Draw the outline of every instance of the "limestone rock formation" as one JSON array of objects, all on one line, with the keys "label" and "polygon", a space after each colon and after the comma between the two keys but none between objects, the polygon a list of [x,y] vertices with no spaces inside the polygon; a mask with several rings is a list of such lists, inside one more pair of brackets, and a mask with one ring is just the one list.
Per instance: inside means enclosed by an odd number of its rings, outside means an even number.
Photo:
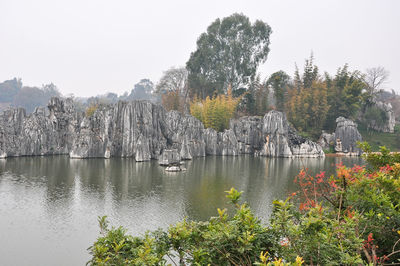
[{"label": "limestone rock formation", "polygon": [[191,159],[195,157],[210,155],[229,155],[250,154],[277,157],[311,157],[324,156],[322,149],[318,144],[299,136],[289,125],[284,114],[276,111],[271,111],[263,117],[244,117],[230,121],[230,128],[221,133],[211,129],[205,129],[202,123],[197,119],[189,115],[184,115],[175,111],[167,112],[160,106],[146,101],[120,102],[116,104],[99,106],[91,116],[75,111],[72,100],[61,100],[55,97],[49,102],[48,109],[40,108],[36,109],[33,113],[27,116],[23,109],[11,109],[0,114],[0,157],[32,155],[67,154],[72,158],[88,158],[133,157],[137,161],[147,161],[151,159],[160,159],[160,163],[167,162],[177,159]]},{"label": "limestone rock formation", "polygon": [[254,116],[245,116],[247,117],[242,117],[238,119],[232,119],[230,122],[230,128],[234,133],[237,138],[239,153],[242,154],[250,154],[259,153],[263,146],[264,140],[262,131],[263,127],[263,118]]},{"label": "limestone rock formation", "polygon": [[271,111],[265,115],[263,119],[263,136],[265,140],[265,143],[261,152],[261,155],[275,157],[319,157],[324,156],[321,146],[300,136],[290,127],[284,114],[276,111]]},{"label": "limestone rock formation", "polygon": [[163,149],[167,147],[167,139],[165,135],[164,136],[166,127],[165,122],[165,111],[161,106],[153,104],[147,101],[139,101],[125,102],[121,101],[114,105],[109,105],[101,106],[94,112],[92,116],[86,116],[82,121],[78,132],[70,152],[70,157],[75,158],[83,158],[98,157],[109,158],[110,156],[117,157],[134,157],[136,161],[147,161],[151,159],[157,159]]},{"label": "limestone rock formation", "polygon": [[292,152],[292,156],[297,157],[321,157],[325,155],[320,145],[310,140],[300,136],[291,128],[290,127],[289,134],[289,146]]},{"label": "limestone rock formation", "polygon": [[0,114],[0,157],[17,156],[67,154],[72,145],[79,122],[82,117],[82,113],[76,112],[71,99],[62,101],[57,98],[52,98],[49,103],[48,108],[48,112],[43,108],[36,108],[32,114],[26,115],[25,110],[20,108],[14,109],[9,109]]},{"label": "limestone rock formation", "polygon": [[164,149],[159,159],[159,165],[164,165],[164,166],[180,164],[181,159],[180,156],[179,152],[175,149]]},{"label": "limestone rock formation", "polygon": [[340,146],[342,152],[349,155],[361,155],[361,150],[357,146],[357,141],[362,141],[362,137],[357,128],[357,124],[351,120],[347,119],[343,117],[338,117],[336,120],[337,125],[335,133],[336,143],[335,150],[340,153]]},{"label": "limestone rock formation", "polygon": [[323,131],[317,143],[324,149],[328,149],[332,146],[333,147],[336,141],[335,137],[335,133],[330,134],[324,131]]},{"label": "limestone rock formation", "polygon": [[390,133],[394,133],[395,121],[395,117],[393,109],[391,104],[389,103],[385,103],[381,101],[376,101],[373,106],[377,107],[377,109],[383,111],[384,117],[383,119],[376,119],[379,121],[377,121],[373,119],[366,119],[365,123],[366,122],[369,128],[371,128],[377,131]]},{"label": "limestone rock formation", "polygon": [[223,132],[217,132],[213,129],[209,128],[204,131],[205,142],[206,144],[206,155],[239,155],[240,153],[237,138],[232,129],[226,130]]},{"label": "limestone rock formation", "polygon": [[172,146],[172,148],[176,148],[180,153],[181,158],[184,160],[191,159],[194,157],[201,157],[206,155],[205,151],[206,147],[206,144],[204,140],[204,126],[199,120],[192,116],[188,115],[184,115],[176,111],[171,111],[165,114],[165,125],[164,129],[165,135],[168,140],[168,145]]}]

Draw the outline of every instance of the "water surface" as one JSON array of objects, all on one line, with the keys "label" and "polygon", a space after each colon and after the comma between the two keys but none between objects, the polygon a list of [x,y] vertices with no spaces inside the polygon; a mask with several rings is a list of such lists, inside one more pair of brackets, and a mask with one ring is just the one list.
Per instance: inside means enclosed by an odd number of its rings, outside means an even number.
[{"label": "water surface", "polygon": [[266,222],[271,212],[273,199],[283,199],[296,189],[293,179],[302,167],[314,173],[324,170],[333,171],[334,165],[342,161],[345,165],[362,164],[361,158],[337,158],[337,157],[298,159],[256,157],[249,156],[197,158],[184,164],[188,171],[177,173],[168,173],[154,161],[137,163],[132,159],[91,159],[83,160],[71,159],[66,156],[27,157],[0,159],[0,265],[83,265],[90,259],[86,249],[94,242],[98,235],[97,216],[107,215],[112,225],[123,225],[133,234],[141,234],[147,230],[164,228],[186,217],[197,220],[204,220],[216,215],[216,207],[226,207],[225,191],[233,187],[244,192],[243,199],[248,202],[259,218]]}]

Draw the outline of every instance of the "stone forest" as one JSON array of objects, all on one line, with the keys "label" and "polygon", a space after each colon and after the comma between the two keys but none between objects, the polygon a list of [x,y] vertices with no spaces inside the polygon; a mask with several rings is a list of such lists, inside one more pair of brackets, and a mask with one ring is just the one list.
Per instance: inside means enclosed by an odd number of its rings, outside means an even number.
[{"label": "stone forest", "polygon": [[[233,6],[239,7],[235,1],[200,2],[195,10],[173,0],[155,4],[164,12],[146,11],[147,2],[128,1],[115,3],[100,1],[88,5],[71,0],[59,10],[50,3],[23,3],[33,9],[35,16],[21,25],[28,13],[11,12],[18,1],[7,1],[0,20],[2,40],[6,53],[0,53],[0,78],[9,78],[0,84],[0,265],[193,265],[243,265],[288,266],[311,265],[400,265],[400,96],[396,90],[396,40],[392,35],[374,43],[367,37],[394,31],[400,22],[394,2],[379,1],[386,11],[365,16],[371,1],[359,1],[356,12],[351,1],[336,8],[324,8],[335,4],[318,1],[304,9],[296,1],[289,8],[278,1],[279,11],[268,1],[240,6],[271,21],[275,34],[269,24],[260,19],[254,20],[239,12],[216,19],[198,33],[198,25],[204,25],[205,15],[224,14]],[[60,89],[52,82],[39,87],[24,85],[19,75],[24,75],[24,83],[39,82],[47,76],[60,85]],[[288,67],[287,62],[295,62],[305,47],[309,56],[300,69],[296,62]],[[189,59],[181,65],[164,70],[158,68],[174,64],[185,56]],[[139,80],[130,91],[122,91],[133,84],[131,80]],[[370,25],[371,21],[380,25],[378,30]],[[20,26],[12,30],[9,21]],[[189,52],[189,42],[196,48]],[[393,19],[390,27],[384,21]],[[300,14],[283,15],[294,11]],[[28,63],[35,57],[34,66]],[[68,21],[61,20],[68,13]],[[363,36],[362,45],[356,43]]]}]

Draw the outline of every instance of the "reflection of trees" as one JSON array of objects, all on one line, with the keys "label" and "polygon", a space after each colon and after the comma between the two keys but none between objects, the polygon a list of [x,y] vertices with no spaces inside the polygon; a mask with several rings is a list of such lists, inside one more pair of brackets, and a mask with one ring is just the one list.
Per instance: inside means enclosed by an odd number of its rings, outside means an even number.
[{"label": "reflection of trees", "polygon": [[[137,163],[132,158],[92,159],[82,160],[70,159],[65,156],[55,156],[51,157],[23,157],[0,160],[0,182],[4,182],[2,176],[5,172],[15,178],[15,185],[39,188],[36,193],[43,193],[34,198],[41,198],[44,210],[51,219],[70,221],[73,213],[76,219],[89,219],[88,217],[107,214],[113,220],[130,228],[136,232],[147,229],[153,229],[173,223],[188,215],[190,219],[206,219],[217,214],[216,207],[226,207],[225,191],[233,187],[244,192],[243,197],[255,211],[257,215],[266,219],[271,211],[273,199],[284,199],[290,191],[297,190],[293,180],[301,168],[306,168],[313,174],[329,168],[334,172],[333,166],[341,162],[349,166],[363,161],[359,158],[329,157],[324,159],[308,158],[274,158],[243,156],[220,156],[200,158],[185,162],[186,171],[177,173],[167,173],[156,161]],[[90,210],[90,215],[84,212]]]},{"label": "reflection of trees", "polygon": [[265,208],[271,205],[272,199],[277,197],[285,191],[289,181],[295,176],[290,173],[294,172],[291,165],[292,161],[289,159],[272,159],[264,157],[238,156],[215,156],[217,157],[196,158],[188,168],[187,176],[191,177],[196,176],[190,182],[187,187],[187,192],[188,212],[191,218],[196,219],[205,219],[216,214],[216,207],[226,207],[225,191],[233,187],[244,192],[243,196],[243,200],[247,201],[258,213],[262,213]]},{"label": "reflection of trees", "polygon": [[233,187],[241,191],[244,191],[243,200],[248,202],[259,217],[263,217],[266,221],[272,210],[272,201],[275,199],[284,199],[292,192],[298,190],[293,181],[295,177],[302,168],[307,169],[310,174],[315,174],[328,168],[333,173],[335,165],[341,161],[345,164],[351,166],[355,163],[361,163],[363,159],[357,158],[274,158],[243,156],[216,156],[214,157],[196,158],[187,166],[185,189],[185,194],[187,205],[187,211],[191,219],[207,219],[211,216],[216,216],[216,207],[226,207],[225,191]]},{"label": "reflection of trees", "polygon": [[192,163],[187,166],[187,171],[185,174],[186,179],[185,186],[185,194],[187,205],[187,210],[188,214],[191,219],[206,219],[211,216],[216,216],[216,207],[222,207],[226,206],[225,190],[229,190],[233,186],[239,189],[243,187],[240,183],[243,181],[239,180],[235,180],[236,175],[233,175],[231,171],[234,167],[237,169],[236,163],[241,159],[239,157],[227,156],[223,157],[219,156],[209,156],[211,157],[195,158]]},{"label": "reflection of trees", "polygon": [[47,157],[29,157],[7,158],[3,164],[4,172],[10,173],[18,179],[18,186],[24,186],[29,190],[37,189],[36,193],[44,191],[44,195],[38,196],[44,198],[40,200],[45,204],[43,206],[47,214],[53,218],[60,216],[60,219],[67,218],[73,203],[75,181],[73,171],[69,165],[69,159],[65,156],[49,156]]}]

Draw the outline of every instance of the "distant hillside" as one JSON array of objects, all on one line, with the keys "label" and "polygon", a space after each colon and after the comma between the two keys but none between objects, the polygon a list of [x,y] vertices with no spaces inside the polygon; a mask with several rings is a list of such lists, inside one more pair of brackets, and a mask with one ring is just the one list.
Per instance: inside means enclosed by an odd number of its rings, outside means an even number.
[{"label": "distant hillside", "polygon": [[51,97],[60,97],[61,95],[57,88],[54,84],[50,84],[44,85],[40,88],[34,87],[23,86],[21,79],[13,78],[15,79],[3,81],[0,85],[0,111],[4,110],[9,107],[20,107],[25,108],[28,113],[33,112],[36,107],[41,106],[46,106]]},{"label": "distant hillside", "polygon": [[[0,83],[0,112],[11,107],[20,107],[25,108],[28,113],[33,112],[36,107],[42,106],[46,106],[51,97],[60,97],[62,96],[57,87],[52,83],[42,86],[41,88],[37,87],[23,86],[21,79],[14,78]],[[126,92],[122,95],[118,96],[116,93],[110,92],[103,95],[92,96],[88,98],[76,97],[75,101],[77,104],[77,108],[83,111],[90,105],[94,104],[103,103],[107,104],[111,103],[115,103],[121,100],[127,101],[136,100],[148,100],[155,103],[160,101],[159,97],[154,92],[154,83],[148,79],[143,79],[136,83],[130,93]]]},{"label": "distant hillside", "polygon": [[136,83],[130,93],[126,92],[119,96],[115,93],[111,92],[101,95],[99,95],[79,100],[87,105],[90,105],[100,103],[106,103],[104,104],[115,103],[121,100],[125,101],[140,100],[148,100],[155,103],[160,101],[159,96],[154,93],[154,86],[153,82],[148,79],[141,79],[137,84]]}]

